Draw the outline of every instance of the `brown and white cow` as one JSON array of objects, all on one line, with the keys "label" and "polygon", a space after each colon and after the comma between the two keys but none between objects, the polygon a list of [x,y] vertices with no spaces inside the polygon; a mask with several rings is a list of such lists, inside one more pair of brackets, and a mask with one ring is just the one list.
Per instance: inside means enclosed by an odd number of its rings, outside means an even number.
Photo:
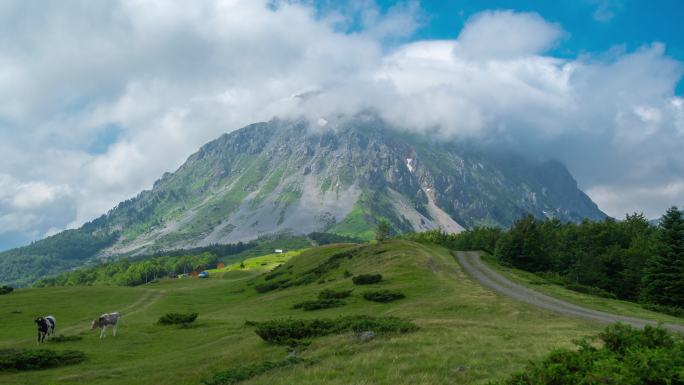
[{"label": "brown and white cow", "polygon": [[114,312],[110,313],[103,314],[97,318],[93,320],[91,326],[91,330],[99,327],[101,331],[100,338],[106,338],[106,328],[111,325],[113,329],[113,336],[116,336],[117,324],[122,315],[118,312]]}]

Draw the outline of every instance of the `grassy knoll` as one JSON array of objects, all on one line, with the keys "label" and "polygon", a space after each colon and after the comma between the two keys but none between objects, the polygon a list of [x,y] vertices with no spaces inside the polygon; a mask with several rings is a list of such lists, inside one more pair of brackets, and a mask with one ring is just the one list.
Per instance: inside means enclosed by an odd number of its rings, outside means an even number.
[{"label": "grassy knoll", "polygon": [[536,274],[522,270],[504,266],[499,263],[490,255],[483,253],[482,258],[487,264],[501,273],[508,278],[518,283],[522,284],[542,293],[593,309],[612,313],[668,323],[679,324],[684,324],[684,319],[675,317],[645,309],[639,304],[634,302],[604,298],[567,289],[562,286],[555,284]]},{"label": "grassy knoll", "polygon": [[[363,246],[331,245],[305,251],[292,258],[274,272],[258,275],[258,270],[234,270],[224,273],[221,279],[171,279],[137,287],[92,286],[19,290],[0,299],[0,349],[36,349],[34,319],[36,315],[54,314],[58,323],[57,334],[83,336],[80,340],[46,344],[49,349],[83,351],[88,359],[80,364],[36,371],[0,374],[1,384],[198,384],[216,372],[238,367],[255,368],[271,367],[264,362],[286,362],[289,348],[264,342],[245,321],[262,322],[277,319],[305,319],[360,315],[399,317],[415,323],[420,329],[408,334],[380,336],[363,343],[348,333],[315,338],[297,354],[306,364],[276,366],[241,383],[251,384],[477,384],[500,378],[523,367],[529,360],[541,358],[553,347],[572,347],[571,340],[598,332],[601,326],[536,309],[494,293],[480,286],[467,277],[446,249],[404,241],[390,241],[380,244]],[[352,291],[344,306],[310,311],[292,308],[295,303],[316,299],[324,289]],[[123,319],[117,336],[99,340],[97,332],[88,330],[91,319],[102,312],[121,311]],[[159,326],[155,323],[165,313],[196,313],[200,315],[194,323],[184,328]],[[364,290],[391,290],[403,292],[407,298],[387,303],[374,303],[361,298]],[[253,287],[270,281],[299,281],[313,275],[315,280],[259,294]],[[382,273],[384,281],[361,288],[352,284],[351,275]],[[330,258],[346,251],[344,258]]]},{"label": "grassy knoll", "polygon": [[263,255],[261,256],[248,258],[240,262],[230,264],[221,269],[210,269],[206,271],[212,274],[243,270],[254,270],[260,272],[269,271],[280,265],[285,263],[295,256],[299,255],[304,250],[294,250],[282,253],[275,253]]}]

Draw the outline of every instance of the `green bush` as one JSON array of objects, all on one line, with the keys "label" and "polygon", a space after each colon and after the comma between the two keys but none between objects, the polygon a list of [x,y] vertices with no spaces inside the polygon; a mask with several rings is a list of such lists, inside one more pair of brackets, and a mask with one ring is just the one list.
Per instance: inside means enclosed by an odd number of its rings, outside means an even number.
[{"label": "green bush", "polygon": [[202,380],[202,383],[206,385],[232,385],[247,380],[256,376],[267,372],[271,370],[299,364],[309,361],[294,357],[293,357],[279,361],[266,361],[259,363],[230,369],[216,373],[209,379]]},{"label": "green bush", "polygon": [[321,299],[315,300],[301,302],[293,305],[293,309],[302,309],[306,311],[310,311],[315,310],[331,308],[343,306],[346,304],[344,301],[337,299]]},{"label": "green bush", "polygon": [[356,285],[364,285],[377,283],[381,281],[382,281],[382,275],[380,274],[362,274],[356,276],[352,278],[353,283]]},{"label": "green bush", "polygon": [[610,299],[617,299],[616,295],[612,293],[597,287],[589,286],[578,284],[567,284],[563,286],[570,290],[582,293]]},{"label": "green bush", "polygon": [[44,349],[30,350],[11,350],[0,350],[0,371],[14,371],[35,370],[67,365],[79,363],[85,360],[86,356],[83,352],[72,350],[56,351]]},{"label": "green bush", "polygon": [[188,324],[194,322],[198,316],[198,313],[168,313],[158,319],[157,323],[160,325],[179,325]]},{"label": "green bush", "polygon": [[417,326],[410,322],[398,318],[392,317],[349,316],[335,319],[313,319],[301,320],[285,319],[262,322],[251,322],[250,324],[256,326],[255,333],[267,342],[282,345],[298,345],[309,339],[322,336],[350,332],[372,331],[379,334],[401,334],[417,330]]},{"label": "green bush", "polygon": [[272,272],[264,276],[264,280],[268,281],[276,278],[284,274],[288,273],[287,271],[283,270],[275,270],[277,271],[272,271]]},{"label": "green bush", "polygon": [[325,282],[325,275],[331,271],[340,267],[341,262],[345,259],[351,259],[358,254],[360,249],[358,246],[354,248],[350,249],[333,254],[325,261],[321,263],[316,267],[305,272],[297,279],[292,281],[289,286],[297,286],[306,285],[314,282],[321,281]]},{"label": "green bush", "polygon": [[642,307],[648,310],[662,313],[670,315],[675,317],[684,318],[684,308],[663,305],[651,304],[642,304]]},{"label": "green bush", "polygon": [[318,296],[319,299],[339,299],[346,298],[350,296],[351,296],[352,290],[338,290],[338,291],[330,289],[325,289],[320,292]]},{"label": "green bush", "polygon": [[15,288],[8,286],[4,285],[0,287],[0,295],[8,294],[12,292],[14,289]]},{"label": "green bush", "polygon": [[363,294],[363,298],[370,301],[379,302],[385,303],[405,298],[405,296],[403,293],[394,291],[386,290],[381,290],[377,291],[368,291]]},{"label": "green bush", "polygon": [[279,288],[280,288],[280,283],[276,282],[267,282],[262,284],[256,285],[254,286],[255,290],[260,293],[264,293],[275,290]]},{"label": "green bush", "polygon": [[540,362],[532,363],[522,372],[499,384],[512,385],[532,385],[553,384],[574,385],[607,384],[634,385],[650,384],[659,385],[684,383],[684,342],[681,336],[674,336],[661,327],[647,326],[642,330],[621,324],[615,324],[608,327],[596,337],[603,343],[600,348],[591,343],[593,339],[586,339],[576,342],[578,350],[560,349],[554,350]]}]

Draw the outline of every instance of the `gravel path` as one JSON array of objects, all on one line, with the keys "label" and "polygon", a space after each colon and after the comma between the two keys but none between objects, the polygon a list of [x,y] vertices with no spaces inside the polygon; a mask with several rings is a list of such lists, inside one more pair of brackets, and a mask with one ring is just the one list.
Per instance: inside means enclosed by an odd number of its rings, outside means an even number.
[{"label": "gravel path", "polygon": [[[457,251],[455,257],[466,272],[481,284],[497,292],[511,297],[534,306],[568,315],[602,323],[609,323],[620,322],[638,327],[642,327],[646,325],[658,325],[655,321],[613,314],[587,308],[564,301],[535,291],[509,280],[482,262],[478,252],[467,251],[469,252]],[[667,330],[684,333],[684,325],[662,324]]]}]

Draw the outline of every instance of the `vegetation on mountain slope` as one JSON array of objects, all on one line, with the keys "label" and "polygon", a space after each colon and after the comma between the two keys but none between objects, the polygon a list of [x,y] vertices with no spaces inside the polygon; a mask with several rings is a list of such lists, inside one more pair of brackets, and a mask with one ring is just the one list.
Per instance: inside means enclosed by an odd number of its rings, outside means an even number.
[{"label": "vegetation on mountain slope", "polygon": [[125,258],[115,262],[102,264],[95,267],[80,269],[53,277],[42,279],[35,284],[36,287],[105,284],[110,284],[126,286],[134,286],[148,283],[159,278],[165,277],[171,274],[177,275],[215,267],[219,257],[211,253],[204,253],[196,255],[154,257],[143,261],[132,262]]},{"label": "vegetation on mountain slope", "polygon": [[37,279],[53,273],[66,270],[81,265],[100,250],[114,243],[118,236],[118,232],[106,233],[90,229],[90,224],[86,224],[83,229],[69,230],[33,243],[27,246],[0,253],[0,282],[18,286],[22,286],[33,282]]}]

